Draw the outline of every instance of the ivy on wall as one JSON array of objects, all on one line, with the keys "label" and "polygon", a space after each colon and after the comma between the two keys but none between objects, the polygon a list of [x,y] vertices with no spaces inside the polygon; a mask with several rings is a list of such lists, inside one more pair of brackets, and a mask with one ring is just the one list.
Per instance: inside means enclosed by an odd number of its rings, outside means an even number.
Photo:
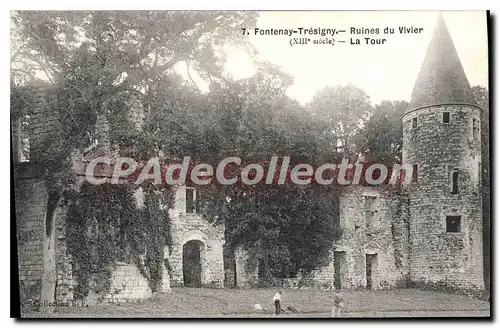
[{"label": "ivy on wall", "polygon": [[169,191],[147,188],[145,192],[145,207],[139,207],[134,194],[137,190],[137,186],[129,185],[92,185],[84,182],[79,191],[68,192],[65,196],[68,203],[67,222],[68,249],[73,258],[73,272],[77,280],[75,295],[76,299],[86,297],[91,289],[103,297],[110,291],[113,266],[116,261],[132,262],[137,265],[150,284],[152,291],[157,291],[162,278],[162,266],[164,262],[164,247],[171,245],[170,226],[167,208],[169,207]]},{"label": "ivy on wall", "polygon": [[170,220],[167,209],[172,206],[173,199],[172,194],[170,189],[159,190],[152,186],[147,189],[145,200],[145,221],[144,228],[146,252],[146,257],[145,262],[146,266],[149,270],[149,278],[151,290],[155,292],[159,291],[161,284],[164,265],[170,272],[171,268],[164,253],[165,246],[172,247],[172,241]]}]

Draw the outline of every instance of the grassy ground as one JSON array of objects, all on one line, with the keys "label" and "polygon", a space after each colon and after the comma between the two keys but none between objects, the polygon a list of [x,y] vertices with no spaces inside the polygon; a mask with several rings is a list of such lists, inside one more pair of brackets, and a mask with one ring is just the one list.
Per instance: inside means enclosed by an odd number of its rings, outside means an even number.
[{"label": "grassy ground", "polygon": [[[158,294],[147,300],[137,303],[129,303],[117,305],[103,304],[80,308],[56,308],[50,313],[43,311],[28,311],[23,313],[23,317],[28,317],[119,318],[148,318],[215,317],[274,317],[273,310],[272,297],[277,290],[271,289],[253,289],[249,290],[233,289],[209,289],[173,288],[171,293]],[[462,296],[412,289],[376,291],[349,291],[343,292],[344,302],[343,317],[410,317],[471,316],[489,316],[489,303]],[[282,301],[282,307],[292,306],[299,310],[298,314],[285,313],[284,317],[328,317],[333,303],[333,292],[314,290],[283,290]],[[267,311],[259,313],[252,308],[258,302]]]}]

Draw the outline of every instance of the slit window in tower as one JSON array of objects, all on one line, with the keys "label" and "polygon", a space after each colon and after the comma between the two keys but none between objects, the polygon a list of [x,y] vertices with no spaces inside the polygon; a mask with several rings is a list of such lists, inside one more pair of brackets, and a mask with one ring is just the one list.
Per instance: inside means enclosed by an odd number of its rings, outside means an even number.
[{"label": "slit window in tower", "polygon": [[448,124],[449,122],[450,124],[450,112],[443,112],[442,115],[442,123]]},{"label": "slit window in tower", "polygon": [[457,171],[453,171],[452,173],[451,189],[451,194],[458,194],[458,184],[459,174]]},{"label": "slit window in tower", "polygon": [[481,163],[482,162],[478,161],[478,184],[480,184],[482,179],[482,168]]},{"label": "slit window in tower", "polygon": [[186,209],[186,213],[196,213],[196,198],[195,189],[193,188],[186,188],[186,197],[185,201]]},{"label": "slit window in tower", "polygon": [[474,119],[472,120],[473,140],[477,140],[479,135],[479,131],[478,120],[476,119]]},{"label": "slit window in tower", "polygon": [[461,232],[461,216],[447,216],[446,219],[446,232],[449,233],[457,233]]},{"label": "slit window in tower", "polygon": [[412,120],[412,127],[413,129],[417,128],[417,122],[418,124],[417,117],[413,117]]},{"label": "slit window in tower", "polygon": [[413,167],[412,172],[412,182],[417,182],[418,180],[418,164],[413,164],[412,167]]}]

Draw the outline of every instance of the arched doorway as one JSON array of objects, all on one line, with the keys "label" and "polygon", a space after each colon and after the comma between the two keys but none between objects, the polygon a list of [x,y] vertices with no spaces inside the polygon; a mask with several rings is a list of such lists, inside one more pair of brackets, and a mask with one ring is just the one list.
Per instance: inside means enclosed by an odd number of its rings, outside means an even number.
[{"label": "arched doorway", "polygon": [[192,240],[187,242],[183,246],[183,278],[185,287],[192,287],[197,288],[201,287],[202,283],[202,259],[203,255],[204,245],[201,241],[197,240]]}]

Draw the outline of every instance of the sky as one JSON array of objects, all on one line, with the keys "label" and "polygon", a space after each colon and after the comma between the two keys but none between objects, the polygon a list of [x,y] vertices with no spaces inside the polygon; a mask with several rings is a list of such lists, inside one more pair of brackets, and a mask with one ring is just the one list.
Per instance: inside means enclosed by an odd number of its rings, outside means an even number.
[{"label": "sky", "polygon": [[[344,29],[349,32],[343,37],[348,43],[334,45],[306,45],[290,47],[288,36],[264,35],[253,35],[253,30],[248,37],[256,48],[260,60],[266,60],[278,65],[294,78],[294,84],[288,91],[288,95],[304,104],[311,100],[315,93],[325,87],[351,84],[367,92],[373,104],[378,103],[383,100],[410,100],[411,93],[435,25],[437,21],[438,11],[332,11],[302,12],[294,11],[282,12],[261,12],[256,27],[261,29],[272,28],[278,29],[303,27]],[[488,87],[488,52],[486,15],[484,11],[444,11],[442,13],[471,86],[479,85]],[[392,27],[397,31],[390,35],[378,34],[374,38],[387,38],[384,45],[349,45],[349,39],[354,36],[349,33],[350,27],[361,28],[379,28]],[[232,49],[228,54],[226,68],[234,78],[242,78],[252,76],[254,68],[249,58],[243,50]],[[401,26],[424,28],[421,34],[398,34],[397,29]]]},{"label": "sky", "polygon": [[[254,35],[253,31],[246,37],[256,48],[259,60],[269,61],[279,66],[294,78],[294,83],[286,93],[305,105],[314,95],[324,87],[351,84],[365,91],[370,97],[372,104],[376,104],[383,100],[409,100],[438,16],[437,11],[266,11],[259,13],[256,27],[260,29],[291,29],[304,28],[343,29],[347,31],[341,39],[346,40],[345,44],[289,46],[290,37],[281,35]],[[488,53],[486,15],[485,11],[443,11],[442,13],[471,86],[479,85],[488,87]],[[238,79],[252,76],[255,70],[252,60],[243,49],[228,48],[226,70],[233,78]],[[381,32],[386,27],[394,28],[396,33],[389,35],[379,34],[372,37],[387,39],[384,45],[350,45],[350,38],[363,38],[371,35],[355,36],[349,33],[351,28],[379,28]],[[400,26],[423,28],[420,34],[401,34],[397,31]],[[203,81],[193,69],[191,74],[200,89],[208,91],[208,82]],[[185,63],[178,63],[175,70],[187,79],[187,75]]]}]

